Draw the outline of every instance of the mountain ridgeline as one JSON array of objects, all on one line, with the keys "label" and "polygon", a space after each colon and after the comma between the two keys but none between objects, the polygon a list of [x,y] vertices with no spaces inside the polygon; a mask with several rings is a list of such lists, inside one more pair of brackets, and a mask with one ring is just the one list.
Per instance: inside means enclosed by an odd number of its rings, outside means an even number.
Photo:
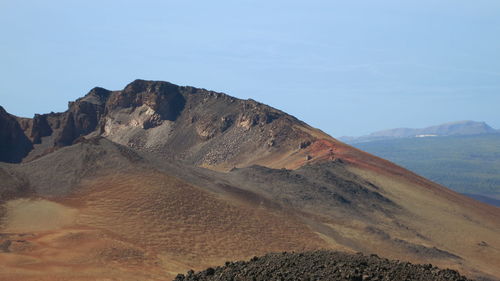
[{"label": "mountain ridgeline", "polygon": [[[486,280],[500,280],[500,211],[445,188],[394,164],[345,144],[281,111],[252,100],[241,100],[222,93],[157,81],[136,80],[117,92],[95,87],[82,98],[70,103],[67,111],[60,113],[38,114],[31,118],[20,118],[0,111],[0,280],[80,280],[84,279],[165,280],[192,269],[199,270],[220,265],[229,260],[241,260],[274,252],[293,251],[338,250],[352,253],[361,252],[414,263],[428,263],[456,270],[468,277]],[[369,275],[366,280],[375,280],[380,277]],[[421,272],[430,276],[438,271]]]},{"label": "mountain ridgeline", "polygon": [[496,134],[500,134],[500,130],[496,130],[494,129],[484,122],[468,121],[457,121],[419,129],[405,128],[399,128],[379,131],[360,137],[342,137],[339,139],[351,144],[361,143],[374,141],[398,139],[409,138],[441,137],[448,136],[462,136],[477,135]]},{"label": "mountain ridgeline", "polygon": [[498,172],[500,168],[500,133],[483,122],[463,121],[434,126],[424,129],[394,129],[371,134],[363,137],[348,140],[353,146],[393,162],[445,186],[491,205],[500,206],[500,176]]},{"label": "mountain ridgeline", "polygon": [[[252,100],[241,100],[219,93],[191,87],[182,87],[165,82],[153,82],[138,80],[130,84],[123,91],[110,91],[100,88],[94,88],[84,97],[68,104],[69,108],[65,113],[37,114],[33,119],[17,118],[19,124],[12,131],[16,134],[13,138],[24,135],[30,140],[12,156],[3,160],[13,163],[31,160],[78,141],[80,137],[103,136],[113,141],[136,149],[150,151],[166,156],[184,160],[190,163],[203,166],[215,166],[227,169],[242,164],[265,161],[266,152],[271,151],[285,150],[289,147],[306,147],[313,142],[315,134],[323,134],[287,114]],[[12,122],[17,117],[5,115]]]}]

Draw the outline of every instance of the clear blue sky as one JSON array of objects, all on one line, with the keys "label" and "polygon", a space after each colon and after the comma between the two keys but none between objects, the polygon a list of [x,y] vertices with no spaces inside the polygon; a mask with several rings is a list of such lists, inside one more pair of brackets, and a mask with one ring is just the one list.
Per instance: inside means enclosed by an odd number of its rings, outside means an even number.
[{"label": "clear blue sky", "polygon": [[0,104],[13,114],[30,117],[34,114],[65,110],[69,101],[85,95],[94,85],[116,90],[137,78],[166,81],[224,92],[240,98],[252,98],[286,111],[334,136],[365,134],[376,130],[398,127],[418,127],[465,119],[484,121],[500,129],[500,0],[441,0],[267,1],[93,1],[26,1],[0,0]]}]

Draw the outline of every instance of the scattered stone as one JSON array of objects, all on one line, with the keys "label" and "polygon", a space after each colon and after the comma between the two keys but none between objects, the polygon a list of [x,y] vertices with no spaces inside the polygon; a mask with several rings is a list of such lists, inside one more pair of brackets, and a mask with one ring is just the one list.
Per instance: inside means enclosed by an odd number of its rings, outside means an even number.
[{"label": "scattered stone", "polygon": [[12,243],[12,241],[10,240],[6,240],[1,243],[0,244],[0,252],[2,252],[6,253],[10,252],[10,249],[9,249]]},{"label": "scattered stone", "polygon": [[458,272],[449,269],[441,270],[429,264],[423,265],[417,265],[384,259],[374,255],[367,256],[360,254],[350,254],[325,250],[301,253],[274,253],[259,258],[255,257],[247,262],[240,261],[231,263],[227,262],[225,266],[214,268],[210,268],[204,271],[195,273],[191,271],[185,275],[179,274],[174,281],[194,281],[223,280],[246,281],[282,280],[319,280],[384,281],[397,280],[420,281],[464,281],[471,280],[461,276]]},{"label": "scattered stone", "polygon": [[486,241],[482,241],[478,243],[479,246],[483,246],[484,247],[489,246],[488,243],[484,242]]},{"label": "scattered stone", "polygon": [[311,142],[309,141],[304,141],[306,142],[301,142],[299,146],[299,149],[303,149],[306,148],[311,145]]}]

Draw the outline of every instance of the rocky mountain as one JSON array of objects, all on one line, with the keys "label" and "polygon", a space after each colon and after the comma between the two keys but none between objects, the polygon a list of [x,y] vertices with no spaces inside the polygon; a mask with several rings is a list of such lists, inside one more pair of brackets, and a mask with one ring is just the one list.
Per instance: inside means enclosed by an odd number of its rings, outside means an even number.
[{"label": "rocky mountain", "polygon": [[434,126],[419,129],[401,128],[380,131],[372,133],[371,134],[359,137],[342,137],[339,139],[351,144],[381,140],[386,140],[404,138],[429,137],[438,136],[462,136],[473,135],[492,134],[496,134],[500,131],[494,129],[484,122],[468,121],[460,121],[456,122],[452,122]]},{"label": "rocky mountain", "polygon": [[[23,161],[29,161],[65,146],[71,145],[81,137],[103,136],[112,141],[143,151],[154,152],[165,157],[172,157],[192,164],[226,170],[239,165],[264,164],[277,166],[298,167],[304,163],[308,152],[317,157],[328,158],[330,148],[318,143],[312,147],[308,147],[320,136],[326,135],[320,131],[312,128],[295,118],[280,111],[251,100],[239,100],[224,94],[188,87],[181,87],[165,82],[153,82],[138,80],[130,84],[122,91],[108,91],[101,88],[95,88],[82,98],[70,103],[67,112],[37,115],[32,119],[24,119],[20,122],[26,136],[31,140],[33,148]],[[299,155],[285,155],[296,148],[303,150]]]},{"label": "rocky mountain", "polygon": [[10,148],[2,151],[0,167],[0,280],[90,280],[101,279],[138,280],[164,280],[191,269],[200,270],[222,264],[228,260],[246,259],[272,252],[326,249],[377,254],[388,258],[452,268],[469,277],[496,280],[500,277],[500,211],[442,187],[392,163],[349,146],[283,112],[252,100],[240,100],[224,94],[165,82],[136,80],[118,92],[95,88],[82,98],[70,103],[66,112],[36,115],[32,118],[19,118],[3,112],[1,146]]}]

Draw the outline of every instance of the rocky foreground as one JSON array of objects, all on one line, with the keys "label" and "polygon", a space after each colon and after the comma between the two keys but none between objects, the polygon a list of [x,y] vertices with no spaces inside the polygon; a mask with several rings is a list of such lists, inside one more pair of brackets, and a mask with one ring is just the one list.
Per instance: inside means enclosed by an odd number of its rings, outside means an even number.
[{"label": "rocky foreground", "polygon": [[448,269],[442,270],[429,264],[417,265],[406,262],[396,261],[380,258],[375,255],[351,254],[328,251],[315,251],[302,253],[283,253],[271,254],[261,257],[254,257],[250,261],[226,262],[225,266],[210,268],[197,273],[190,271],[185,275],[179,274],[174,281],[232,280],[236,281],[283,280],[344,280],[361,281],[368,280],[375,281],[410,280],[461,281],[470,280],[453,270]]}]

